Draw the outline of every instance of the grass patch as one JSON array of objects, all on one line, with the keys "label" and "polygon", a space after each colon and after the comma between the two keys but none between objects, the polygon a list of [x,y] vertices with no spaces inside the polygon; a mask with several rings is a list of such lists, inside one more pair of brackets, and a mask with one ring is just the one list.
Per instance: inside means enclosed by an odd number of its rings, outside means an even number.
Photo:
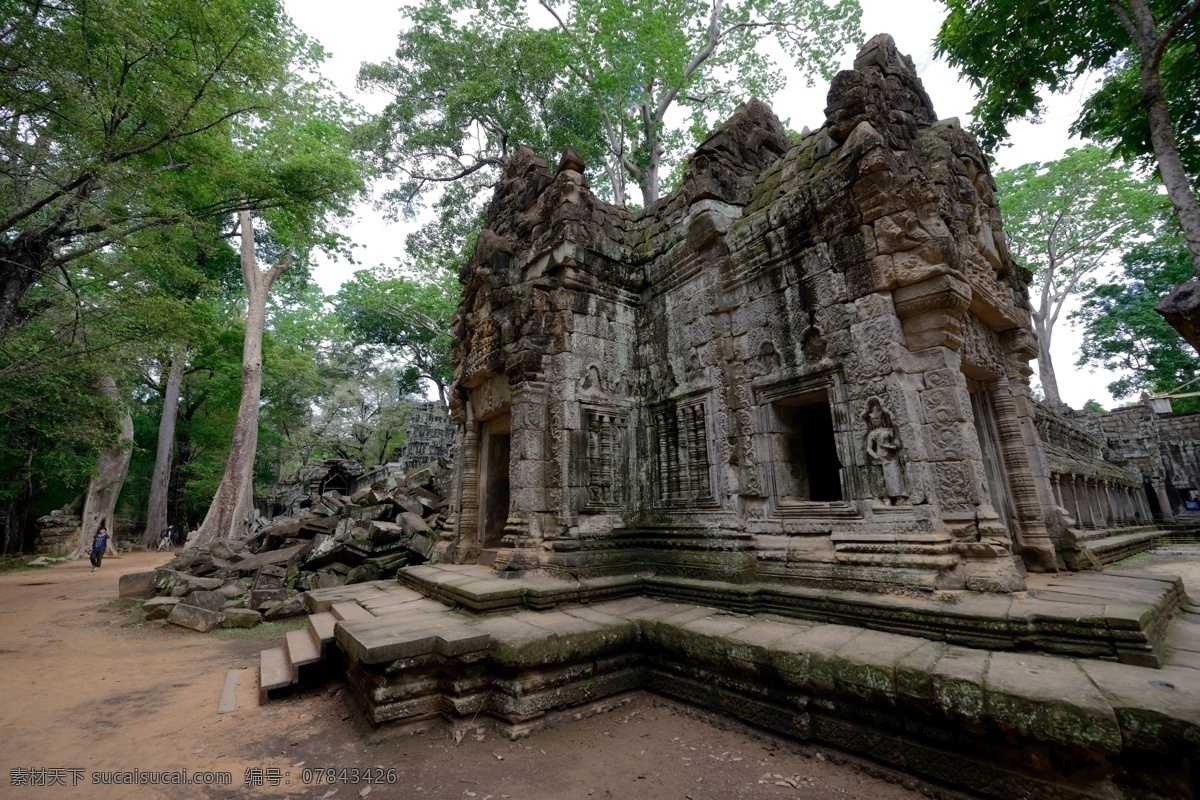
[{"label": "grass patch", "polygon": [[224,639],[266,639],[281,638],[288,632],[307,627],[308,621],[307,615],[300,616],[271,622],[265,622],[250,628],[218,628],[212,631],[211,635]]},{"label": "grass patch", "polygon": [[1114,563],[1110,566],[1120,567],[1135,563],[1142,560],[1148,559],[1152,553],[1152,551],[1144,551],[1146,552],[1139,553]]},{"label": "grass patch", "polygon": [[35,559],[35,556],[25,555],[5,558],[0,558],[0,574],[4,574],[12,572],[29,572],[43,570],[55,565],[63,562],[54,562],[50,564],[29,564],[25,562]]}]

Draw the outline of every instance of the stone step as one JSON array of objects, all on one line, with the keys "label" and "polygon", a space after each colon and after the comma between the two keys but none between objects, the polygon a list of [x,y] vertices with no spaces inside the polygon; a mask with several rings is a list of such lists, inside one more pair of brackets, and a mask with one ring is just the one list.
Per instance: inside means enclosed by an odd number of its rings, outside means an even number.
[{"label": "stone step", "polygon": [[285,637],[285,646],[291,667],[293,678],[298,681],[298,671],[299,667],[318,662],[322,659],[320,650],[316,642],[312,638],[307,629],[289,631]]},{"label": "stone step", "polygon": [[309,615],[308,630],[310,636],[320,649],[323,656],[329,643],[334,640],[336,624],[339,620],[330,611]]},{"label": "stone step", "polygon": [[360,606],[357,602],[349,601],[332,603],[330,610],[337,619],[347,621],[370,620],[375,619],[374,615]]},{"label": "stone step", "polygon": [[260,679],[259,684],[260,702],[266,702],[269,691],[287,687],[293,683],[292,670],[284,647],[276,647],[260,651]]},{"label": "stone step", "polygon": [[1090,550],[1103,564],[1107,565],[1151,549],[1155,543],[1162,535],[1160,531],[1154,530],[1149,531],[1129,532],[1098,538],[1091,538],[1081,542],[1082,546]]}]

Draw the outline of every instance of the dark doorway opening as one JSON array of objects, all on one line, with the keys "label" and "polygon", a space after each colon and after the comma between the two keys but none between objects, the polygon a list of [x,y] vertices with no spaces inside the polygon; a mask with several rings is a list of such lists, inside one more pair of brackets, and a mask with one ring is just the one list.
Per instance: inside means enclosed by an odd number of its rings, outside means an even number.
[{"label": "dark doorway opening", "polygon": [[349,485],[348,481],[340,474],[334,473],[321,482],[320,494],[324,494],[328,492],[336,491],[344,495],[350,494]]},{"label": "dark doorway opening", "polygon": [[837,451],[832,413],[826,394],[822,394],[778,401],[774,404],[782,441],[783,468],[785,473],[785,496],[791,499],[825,502],[838,502],[843,500],[841,481],[841,464]]},{"label": "dark doorway opening", "polygon": [[507,420],[485,426],[482,445],[483,449],[481,460],[482,472],[481,477],[482,495],[480,499],[480,550],[494,549],[500,547],[509,512],[510,500],[510,485],[509,466],[511,438]]}]

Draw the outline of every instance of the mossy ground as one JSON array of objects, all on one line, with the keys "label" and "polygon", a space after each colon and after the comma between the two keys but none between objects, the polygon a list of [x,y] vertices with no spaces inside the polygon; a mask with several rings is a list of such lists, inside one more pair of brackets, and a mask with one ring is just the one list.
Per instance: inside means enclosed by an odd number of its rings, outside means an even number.
[{"label": "mossy ground", "polygon": [[216,628],[211,635],[225,639],[270,639],[281,638],[289,631],[301,629],[307,626],[307,616],[301,616],[281,620],[263,623],[250,628]]}]

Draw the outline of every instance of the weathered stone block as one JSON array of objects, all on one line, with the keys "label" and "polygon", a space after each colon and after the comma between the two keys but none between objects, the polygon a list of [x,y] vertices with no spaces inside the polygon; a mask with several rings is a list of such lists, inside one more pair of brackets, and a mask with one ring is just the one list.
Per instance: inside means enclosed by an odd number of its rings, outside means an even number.
[{"label": "weathered stone block", "polygon": [[223,611],[224,619],[221,623],[221,627],[232,628],[246,628],[253,627],[261,622],[262,616],[259,612],[251,609],[241,608],[228,608]]},{"label": "weathered stone block", "polygon": [[166,618],[174,607],[180,602],[180,598],[170,597],[156,597],[148,600],[143,604],[142,608],[146,615],[146,620],[152,620]]},{"label": "weathered stone block", "polygon": [[224,619],[224,615],[218,612],[178,602],[172,609],[167,618],[167,622],[203,633],[207,633],[219,626]]},{"label": "weathered stone block", "polygon": [[154,571],[149,572],[129,573],[121,576],[119,580],[119,597],[126,598],[148,598],[153,596],[157,589],[156,583],[158,574]]}]

